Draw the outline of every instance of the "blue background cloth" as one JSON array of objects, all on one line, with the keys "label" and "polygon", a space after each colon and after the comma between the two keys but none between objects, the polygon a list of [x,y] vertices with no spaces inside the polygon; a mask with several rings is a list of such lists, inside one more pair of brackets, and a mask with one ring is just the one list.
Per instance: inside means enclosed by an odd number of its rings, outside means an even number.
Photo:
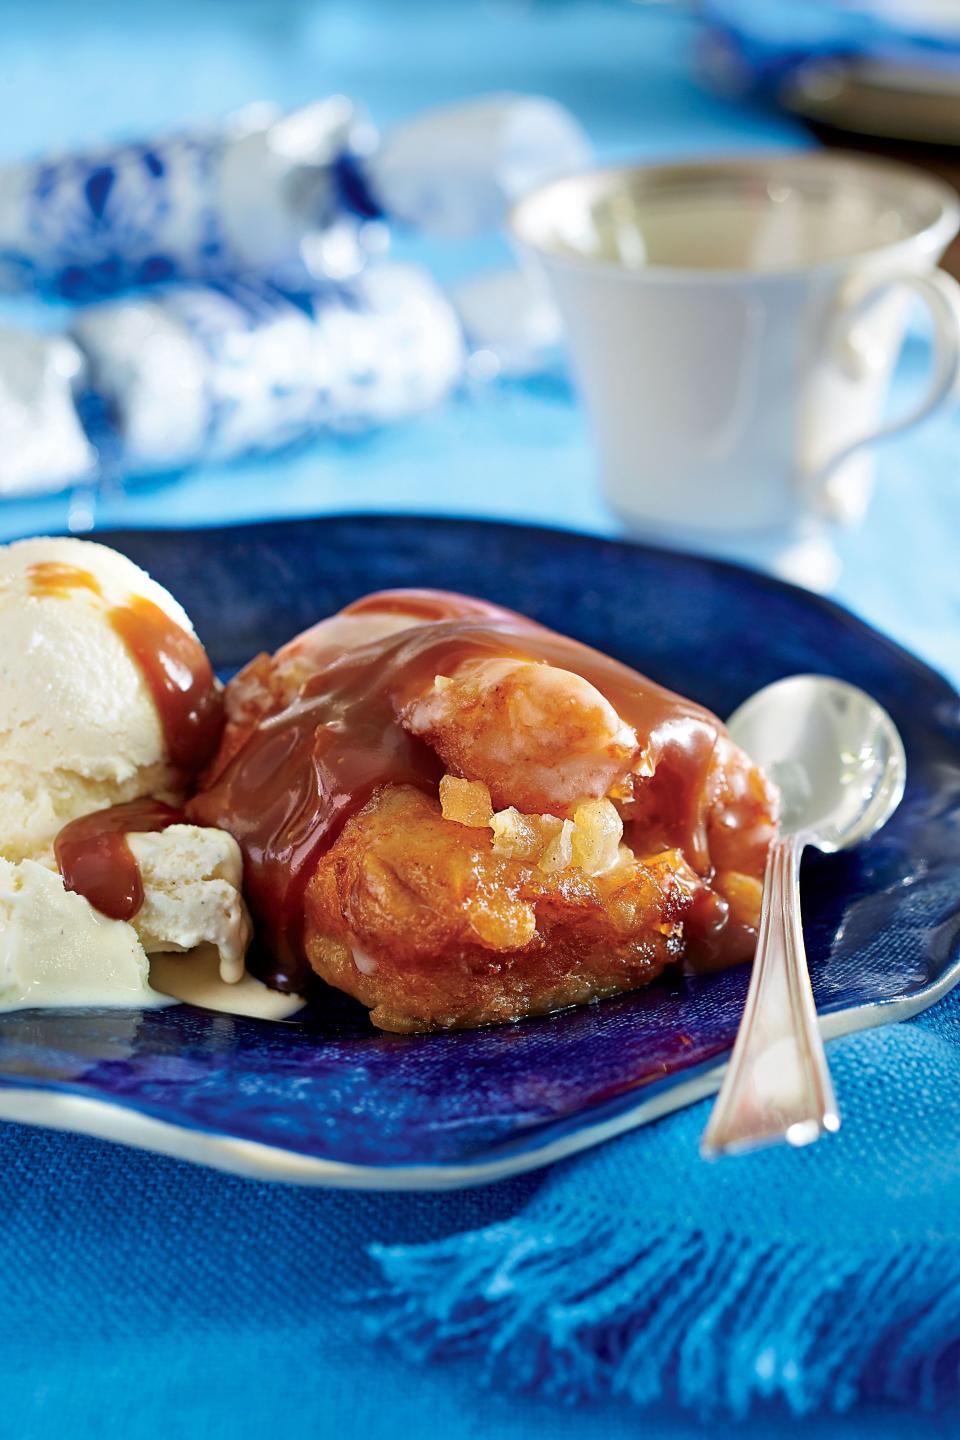
[{"label": "blue background cloth", "polygon": [[[579,1437],[702,1434],[697,1422],[662,1404],[639,1418],[627,1402],[604,1400],[573,1409],[478,1388],[475,1364],[415,1367],[363,1334],[362,1312],[345,1307],[344,1292],[362,1290],[376,1278],[363,1251],[370,1242],[426,1241],[514,1216],[529,1200],[534,1224],[542,1224],[540,1177],[450,1198],[349,1196],[274,1190],[84,1140],[9,1126],[0,1129],[0,1271],[5,1301],[0,1314],[0,1375],[5,1381],[0,1434],[251,1436],[294,1425],[307,1434],[518,1436]],[[294,105],[336,88],[365,101],[381,125],[430,103],[498,87],[544,91],[572,106],[605,157],[688,153],[807,143],[790,121],[702,95],[689,78],[694,26],[681,12],[629,4],[500,0],[396,5],[388,0],[288,0],[81,6],[54,0],[29,7],[2,4],[5,118],[0,153],[8,156],[212,116],[259,97]],[[148,485],[104,498],[96,517],[103,525],[206,525],[234,519],[366,509],[479,514],[616,532],[593,488],[591,454],[581,417],[562,384],[471,392],[441,413],[388,433],[231,470],[210,468],[180,483]],[[886,448],[869,524],[844,539],[839,598],[960,679],[957,412]],[[868,1075],[878,1096],[888,1094],[891,1059],[922,1077],[929,1122],[957,1077],[933,1064],[946,1041],[938,1022],[903,1027],[891,1049],[880,1035],[840,1041],[851,1075]],[[584,1178],[671,1169],[682,1156],[690,1167],[705,1114],[701,1105],[584,1163]],[[803,1434],[956,1434],[956,1415],[918,1417],[875,1407],[803,1424]],[[797,1189],[840,1156],[858,1173],[857,1125],[870,1119],[866,1086],[857,1090],[842,1139],[797,1160]],[[485,242],[459,248],[403,246],[448,278],[500,258],[500,246]],[[0,538],[63,527],[63,500],[0,506]],[[906,1215],[915,1211],[901,1158],[911,1149],[910,1113],[891,1133],[890,1167]],[[896,405],[905,405],[925,360],[919,344],[906,353]],[[758,1436],[793,1429],[779,1414],[754,1415],[743,1433]],[[4,307],[8,318],[54,325],[57,318],[18,301]],[[927,1182],[958,1195],[947,1157]],[[723,1183],[746,1184],[747,1166],[784,1166],[788,1160],[758,1158]],[[695,1210],[677,1175],[677,1223]]]}]

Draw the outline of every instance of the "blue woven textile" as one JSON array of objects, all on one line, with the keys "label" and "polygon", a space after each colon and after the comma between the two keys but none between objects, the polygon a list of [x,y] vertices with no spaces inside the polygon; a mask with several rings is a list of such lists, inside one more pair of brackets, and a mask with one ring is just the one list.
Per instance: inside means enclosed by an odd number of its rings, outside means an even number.
[{"label": "blue woven textile", "polygon": [[[693,1108],[546,1174],[450,1196],[341,1194],[259,1185],[78,1137],[0,1125],[0,1374],[5,1384],[0,1436],[143,1440],[162,1434],[243,1440],[294,1425],[304,1435],[463,1437],[467,1440],[616,1440],[703,1435],[703,1426],[663,1397],[715,1411],[708,1433],[727,1433],[727,1413],[766,1396],[736,1433],[750,1438],[955,1436],[960,1413],[946,1398],[955,1389],[960,1317],[960,1133],[956,1095],[960,1079],[960,1000],[951,999],[914,1022],[837,1041],[829,1050],[847,1123],[837,1138],[807,1151],[770,1153],[706,1167],[695,1156],[708,1105]],[[861,1385],[866,1394],[896,1394],[899,1404],[859,1401],[844,1420],[822,1413],[793,1425],[788,1407],[851,1403]],[[374,1308],[355,1298],[383,1285],[384,1274],[397,1288]],[[513,1387],[588,1399],[575,1408]],[[923,1414],[903,1403],[911,1394],[938,1404]]]},{"label": "blue woven textile", "polygon": [[490,1384],[536,1389],[569,1401],[618,1394],[645,1406],[667,1397],[702,1414],[746,1415],[757,1401],[775,1397],[800,1416],[823,1408],[843,1410],[868,1397],[947,1409],[960,1392],[960,1001],[955,995],[913,1022],[844,1039],[830,1048],[832,1070],[848,1124],[836,1138],[800,1152],[781,1149],[708,1165],[697,1157],[704,1105],[557,1168],[517,1217],[424,1246],[377,1247],[375,1254],[388,1284],[381,1325],[370,1323],[416,1358],[473,1356]]}]

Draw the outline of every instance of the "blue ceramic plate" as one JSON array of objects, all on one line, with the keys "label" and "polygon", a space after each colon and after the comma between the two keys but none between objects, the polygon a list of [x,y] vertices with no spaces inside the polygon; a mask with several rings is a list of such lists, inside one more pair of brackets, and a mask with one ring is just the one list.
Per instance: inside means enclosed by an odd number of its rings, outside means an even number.
[{"label": "blue ceramic plate", "polygon": [[[960,978],[960,699],[942,678],[844,611],[791,587],[731,566],[575,535],[489,524],[398,518],[341,518],[210,531],[103,536],[150,570],[184,602],[223,675],[365,591],[388,586],[430,585],[476,592],[604,649],[724,715],[756,688],[791,672],[841,675],[874,695],[892,714],[904,737],[910,769],[906,797],[894,820],[854,855],[809,859],[803,873],[804,914],[814,988],[828,1036],[905,1017],[932,1003]],[[714,1091],[741,1014],[747,968],[710,976],[667,979],[627,997],[504,1028],[436,1036],[396,1037],[375,1032],[362,1009],[331,991],[330,1004],[280,1025],[216,1015],[183,1005],[160,1011],[25,1011],[0,1017],[0,1116],[85,1131],[265,1178],[354,1186],[429,1187],[468,1184],[539,1166]]]}]

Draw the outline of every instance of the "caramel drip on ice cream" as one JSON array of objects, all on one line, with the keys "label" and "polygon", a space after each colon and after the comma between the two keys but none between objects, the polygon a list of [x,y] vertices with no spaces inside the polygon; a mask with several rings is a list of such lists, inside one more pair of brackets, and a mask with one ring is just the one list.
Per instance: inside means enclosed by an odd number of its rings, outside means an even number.
[{"label": "caramel drip on ice cream", "polygon": [[[122,604],[108,607],[106,618],[144,678],[160,719],[170,764],[189,775],[198,772],[215,752],[223,725],[223,702],[208,657],[199,640],[150,599],[135,595]],[[101,599],[103,590],[95,575],[84,569],[58,560],[33,564],[26,572],[31,596],[69,598],[83,590]]]},{"label": "caramel drip on ice cream", "polygon": [[[205,651],[199,640],[153,601],[136,594],[121,604],[105,604],[105,620],[121,641],[149,691],[162,729],[167,762],[178,772],[184,788],[215,753],[223,727],[223,699]],[[55,855],[67,889],[81,893],[98,911],[114,919],[130,920],[143,904],[143,886],[139,869],[125,837],[128,832],[161,830],[183,819],[180,812],[152,798],[145,797],[76,819],[61,830],[55,841]],[[88,570],[52,560],[32,565],[26,573],[31,596],[67,599],[87,593],[104,601],[102,585]]]},{"label": "caramel drip on ice cream", "polygon": [[87,570],[62,562],[51,561],[34,563],[26,572],[30,592],[33,596],[67,598],[79,590],[86,590],[99,597],[102,593],[101,587],[95,576]]},{"label": "caramel drip on ice cream", "polygon": [[101,913],[113,919],[130,920],[142,907],[144,896],[142,877],[136,859],[125,838],[129,832],[161,831],[183,820],[181,812],[161,802],[147,798],[108,808],[73,820],[59,832],[55,842],[55,855],[66,889],[81,894]]},{"label": "caramel drip on ice cream", "polygon": [[111,608],[107,618],[141,672],[150,691],[160,719],[170,763],[182,771],[192,774],[200,770],[216,750],[223,724],[223,702],[208,657],[200,642],[151,600],[135,595],[126,604]]}]

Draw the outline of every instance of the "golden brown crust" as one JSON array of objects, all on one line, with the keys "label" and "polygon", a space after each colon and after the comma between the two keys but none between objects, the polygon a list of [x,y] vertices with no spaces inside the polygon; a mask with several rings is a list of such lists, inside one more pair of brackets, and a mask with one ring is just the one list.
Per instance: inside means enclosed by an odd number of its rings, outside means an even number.
[{"label": "golden brown crust", "polygon": [[306,893],[306,948],[313,970],[372,1009],[373,1022],[388,1030],[406,1031],[490,1024],[546,1012],[648,983],[679,953],[681,923],[701,885],[678,852],[667,852],[646,862],[629,862],[602,877],[590,877],[575,868],[552,874],[493,853],[492,833],[443,819],[437,801],[407,786],[382,789],[349,823],[313,874]]}]

